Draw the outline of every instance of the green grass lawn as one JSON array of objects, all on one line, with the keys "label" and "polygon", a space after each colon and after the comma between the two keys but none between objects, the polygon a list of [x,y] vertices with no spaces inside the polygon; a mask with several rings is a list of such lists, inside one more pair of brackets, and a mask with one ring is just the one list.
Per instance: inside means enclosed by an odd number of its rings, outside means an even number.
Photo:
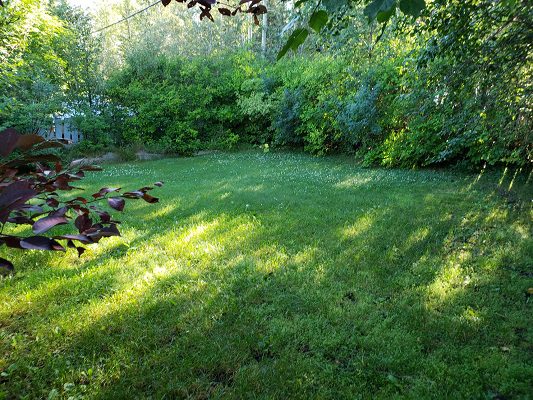
[{"label": "green grass lawn", "polygon": [[0,281],[0,398],[204,399],[208,398],[323,399],[390,398],[531,398],[533,391],[532,300],[525,294],[533,284],[533,184],[525,174],[514,179],[513,173],[460,174],[451,172],[362,169],[345,158],[317,158],[296,154],[236,153],[107,166],[104,172],[94,173],[82,183],[91,193],[103,186],[120,186],[133,189],[162,179],[166,186],[154,191],[162,203],[129,202],[121,219],[123,237],[105,240],[78,259],[74,250],[67,253],[18,252],[12,257],[18,273]]}]

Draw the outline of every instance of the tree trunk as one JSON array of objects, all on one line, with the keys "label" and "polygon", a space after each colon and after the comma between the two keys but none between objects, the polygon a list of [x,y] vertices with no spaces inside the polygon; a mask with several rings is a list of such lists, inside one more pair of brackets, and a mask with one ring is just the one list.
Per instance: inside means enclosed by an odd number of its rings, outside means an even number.
[{"label": "tree trunk", "polygon": [[250,43],[252,42],[253,34],[253,23],[254,25],[253,15],[250,15],[250,22],[248,26],[248,42]]},{"label": "tree trunk", "polygon": [[[263,14],[262,23],[262,35],[261,46],[262,56],[266,58],[267,46],[267,41],[268,21],[268,13],[264,13],[266,14]],[[264,4],[267,8],[268,10],[268,0],[264,0]]]}]

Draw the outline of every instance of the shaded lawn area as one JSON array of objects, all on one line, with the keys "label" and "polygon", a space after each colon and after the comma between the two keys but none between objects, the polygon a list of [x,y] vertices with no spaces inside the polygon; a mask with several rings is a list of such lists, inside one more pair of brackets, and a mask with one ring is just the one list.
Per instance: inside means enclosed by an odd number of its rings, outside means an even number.
[{"label": "shaded lawn area", "polygon": [[107,166],[104,172],[92,174],[83,184],[92,192],[105,185],[134,188],[163,179],[167,184],[153,193],[163,200],[154,206],[139,202],[128,202],[126,215],[121,216],[123,237],[106,240],[78,259],[73,250],[66,256],[38,252],[16,253],[17,275],[0,281],[0,398],[13,398],[269,398],[465,398],[529,398],[533,375],[532,314],[526,291],[533,286],[532,185],[525,175],[513,180],[513,173],[460,174],[442,171],[363,170],[344,158],[319,159],[297,154],[236,153]]}]

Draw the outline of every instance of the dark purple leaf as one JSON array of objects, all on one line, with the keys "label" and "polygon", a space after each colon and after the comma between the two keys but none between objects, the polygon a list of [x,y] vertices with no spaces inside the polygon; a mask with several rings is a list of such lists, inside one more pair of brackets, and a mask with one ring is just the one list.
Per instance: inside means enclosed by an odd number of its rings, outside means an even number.
[{"label": "dark purple leaf", "polygon": [[84,214],[88,214],[90,212],[89,209],[78,204],[72,204],[74,205],[70,205],[70,209],[71,209],[75,210],[78,215]]},{"label": "dark purple leaf", "polygon": [[25,238],[20,241],[20,244],[23,249],[32,250],[44,250],[61,251],[65,251],[64,247],[59,244],[56,240],[52,239],[42,236],[34,236]]},{"label": "dark purple leaf", "polygon": [[43,213],[44,210],[43,209],[41,206],[37,205],[24,204],[23,206],[17,208],[18,210],[29,213]]},{"label": "dark purple leaf", "polygon": [[0,133],[0,156],[5,157],[9,155],[16,147],[16,145],[20,136],[15,129],[9,128]]},{"label": "dark purple leaf", "polygon": [[70,200],[65,203],[69,204],[72,204],[78,202],[83,204],[87,204],[87,199],[86,199],[82,197],[77,197],[75,198]]},{"label": "dark purple leaf", "polygon": [[82,233],[92,227],[92,222],[89,216],[85,213],[80,215],[75,219],[74,225],[75,223],[76,228],[78,228],[79,232]]},{"label": "dark purple leaf", "polygon": [[115,224],[111,224],[109,227],[105,227],[100,230],[101,235],[105,237],[110,236],[120,236],[120,233],[116,225]]},{"label": "dark purple leaf", "polygon": [[97,199],[102,197],[109,193],[113,192],[117,192],[121,189],[119,188],[102,188],[96,193],[91,196],[96,199]]},{"label": "dark purple leaf", "polygon": [[68,184],[73,180],[69,176],[64,174],[57,177],[53,183],[53,187],[62,190],[66,191],[70,190],[75,189],[77,188]]},{"label": "dark purple leaf", "polygon": [[20,135],[17,142],[16,147],[21,149],[23,150],[27,150],[31,148],[35,145],[39,143],[44,142],[45,140],[42,136],[34,134],[30,134],[26,135]]},{"label": "dark purple leaf", "polygon": [[14,267],[12,263],[6,259],[0,258],[0,274],[3,270],[4,273],[8,273],[12,272],[14,269]]},{"label": "dark purple leaf", "polygon": [[130,191],[132,192],[127,192],[122,195],[122,197],[130,199],[134,199],[141,198],[143,197],[145,193],[141,191]]},{"label": "dark purple leaf", "polygon": [[24,205],[25,202],[37,195],[36,191],[32,189],[29,183],[24,181],[16,181],[5,187],[0,194],[0,223],[5,223],[11,212],[12,211]]},{"label": "dark purple leaf", "polygon": [[6,169],[2,168],[0,170],[4,174],[0,176],[0,187],[8,186],[11,182],[1,182],[4,180],[11,180],[15,177],[18,172],[18,170],[17,169],[5,168]]},{"label": "dark purple leaf", "polygon": [[63,240],[75,240],[85,244],[90,244],[95,242],[92,239],[85,235],[69,235],[71,234],[67,235],[55,236],[54,239]]},{"label": "dark purple leaf", "polygon": [[68,211],[68,207],[62,207],[54,211],[50,212],[49,216],[57,217],[61,217],[65,216]]},{"label": "dark purple leaf", "polygon": [[28,155],[23,158],[17,159],[12,160],[5,164],[6,166],[11,167],[16,167],[25,166],[28,164],[39,162],[55,162],[60,161],[59,157],[52,154],[40,154],[36,155]]},{"label": "dark purple leaf", "polygon": [[103,223],[108,223],[111,221],[111,217],[110,214],[104,211],[99,210],[94,207],[91,208],[93,208],[95,213],[97,213],[100,218],[100,222]]},{"label": "dark purple leaf", "polygon": [[64,146],[64,144],[58,141],[54,141],[48,140],[37,144],[34,148],[34,150],[42,150],[52,148],[63,148]]},{"label": "dark purple leaf", "polygon": [[14,248],[22,249],[21,244],[20,245],[21,238],[14,236],[2,236],[0,239],[1,242],[6,244],[7,247]]},{"label": "dark purple leaf", "polygon": [[123,211],[125,205],[125,201],[123,198],[117,197],[112,197],[107,199],[110,206],[114,209],[119,211]]},{"label": "dark purple leaf", "polygon": [[46,204],[51,207],[57,207],[59,205],[59,201],[56,199],[52,197],[50,197],[46,199]]},{"label": "dark purple leaf", "polygon": [[146,193],[142,196],[142,199],[151,204],[159,202],[159,199],[150,195]]},{"label": "dark purple leaf", "polygon": [[95,224],[92,228],[88,230],[85,234],[90,237],[93,241],[97,242],[103,237],[120,236],[118,229],[115,224],[112,224],[108,227],[103,227],[99,224]]},{"label": "dark purple leaf", "polygon": [[49,230],[55,226],[68,223],[68,219],[63,216],[56,216],[50,215],[40,219],[35,222],[32,229],[35,234],[41,234]]},{"label": "dark purple leaf", "polygon": [[7,222],[15,224],[26,224],[33,225],[34,223],[35,222],[31,219],[27,217],[22,215],[17,215],[19,216],[12,216],[7,219]]}]

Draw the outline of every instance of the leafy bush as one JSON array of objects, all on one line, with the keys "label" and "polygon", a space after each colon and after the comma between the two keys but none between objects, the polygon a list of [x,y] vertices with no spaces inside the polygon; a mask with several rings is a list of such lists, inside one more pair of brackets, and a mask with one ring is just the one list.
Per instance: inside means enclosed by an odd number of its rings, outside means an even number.
[{"label": "leafy bush", "polygon": [[447,58],[435,59],[422,67],[411,58],[391,51],[391,55],[383,54],[379,64],[366,60],[354,60],[317,54],[313,57],[286,59],[270,66],[249,53],[185,59],[165,56],[152,57],[136,56],[108,82],[102,111],[84,112],[79,124],[97,144],[156,146],[162,152],[191,154],[201,149],[232,149],[242,144],[266,144],[294,147],[319,155],[335,152],[357,154],[368,164],[409,167],[452,164],[465,161],[471,165],[505,163],[522,165],[532,158],[531,122],[527,112],[527,95],[516,95],[492,82],[484,82],[478,78],[466,83]]},{"label": "leafy bush", "polygon": [[341,131],[341,141],[346,144],[351,148],[356,149],[362,146],[365,148],[370,146],[378,140],[378,136],[383,132],[378,122],[379,115],[377,107],[377,100],[380,93],[380,86],[366,78],[355,92],[355,93],[344,99],[344,103],[340,112],[337,116],[336,121],[337,125]]},{"label": "leafy bush", "polygon": [[302,124],[301,115],[303,103],[302,92],[300,89],[285,89],[281,98],[277,106],[276,114],[272,123],[272,126],[274,130],[273,142],[277,145],[283,145],[302,146],[304,143],[304,137],[302,134]]},{"label": "leafy bush", "polygon": [[175,121],[166,130],[163,137],[160,141],[160,144],[165,148],[167,152],[189,155],[198,150],[200,144],[198,138],[198,132],[185,122]]},{"label": "leafy bush", "polygon": [[242,122],[242,131],[241,135],[246,142],[253,144],[260,144],[272,141],[271,124],[276,107],[275,86],[274,79],[264,76],[260,77],[255,77],[243,81],[239,93],[237,101]]}]

